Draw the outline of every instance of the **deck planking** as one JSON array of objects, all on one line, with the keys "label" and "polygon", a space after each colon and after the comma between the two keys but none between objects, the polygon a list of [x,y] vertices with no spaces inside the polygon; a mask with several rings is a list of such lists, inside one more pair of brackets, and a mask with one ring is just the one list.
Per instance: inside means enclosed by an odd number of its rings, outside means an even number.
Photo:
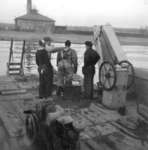
[{"label": "deck planking", "polygon": [[[92,102],[87,108],[81,108],[76,110],[72,108],[69,109],[67,114],[72,116],[74,123],[76,127],[82,129],[80,136],[80,140],[81,150],[125,150],[123,149],[131,150],[135,149],[136,150],[144,150],[148,149],[148,142],[144,140],[144,144],[140,141],[128,135],[134,134],[123,126],[119,125],[117,121],[122,118],[116,111],[106,109],[100,104]],[[18,149],[23,146],[28,145],[24,142],[20,142],[21,138],[25,136],[24,125],[24,121],[25,115],[24,117],[23,111],[29,107],[33,107],[32,106],[36,100],[34,95],[28,92],[23,93],[4,95],[0,95],[0,117],[8,133],[9,137],[9,142],[11,143],[11,147]],[[7,77],[0,77],[0,84],[1,90],[10,90],[9,88],[2,85],[10,85],[14,84],[13,90],[21,89],[15,80],[11,78]],[[7,150],[9,146],[7,142],[4,146]],[[64,111],[66,112],[67,107]]]}]

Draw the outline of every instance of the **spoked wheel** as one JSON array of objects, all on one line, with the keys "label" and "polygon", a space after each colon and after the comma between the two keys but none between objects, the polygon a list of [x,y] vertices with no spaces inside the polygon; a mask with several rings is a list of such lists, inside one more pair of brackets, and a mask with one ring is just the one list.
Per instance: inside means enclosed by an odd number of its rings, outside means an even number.
[{"label": "spoked wheel", "polygon": [[116,83],[116,79],[117,79],[115,67],[113,66],[111,62],[105,61],[101,64],[99,71],[99,79],[101,86],[102,84],[103,89],[109,91],[111,90],[115,87]]},{"label": "spoked wheel", "polygon": [[120,62],[119,61],[119,65],[123,68],[126,68],[128,72],[128,80],[127,89],[128,89],[134,84],[135,78],[135,71],[133,66],[129,61],[125,60],[124,60]]}]

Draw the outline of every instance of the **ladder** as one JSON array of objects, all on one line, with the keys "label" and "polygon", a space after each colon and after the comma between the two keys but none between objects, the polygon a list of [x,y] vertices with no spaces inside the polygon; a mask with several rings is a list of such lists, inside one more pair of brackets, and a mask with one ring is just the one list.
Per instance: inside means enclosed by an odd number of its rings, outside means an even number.
[{"label": "ladder", "polygon": [[24,73],[23,68],[23,64],[25,49],[25,41],[13,41],[13,38],[11,41],[9,56],[9,59],[7,65],[7,74],[10,75],[23,75]]}]

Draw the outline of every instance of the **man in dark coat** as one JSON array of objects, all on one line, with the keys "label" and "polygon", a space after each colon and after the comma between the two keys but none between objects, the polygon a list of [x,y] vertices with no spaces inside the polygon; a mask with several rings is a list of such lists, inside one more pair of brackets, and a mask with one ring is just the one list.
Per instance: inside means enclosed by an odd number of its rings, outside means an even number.
[{"label": "man in dark coat", "polygon": [[51,96],[52,92],[53,80],[53,68],[51,64],[50,60],[48,56],[48,53],[45,48],[45,41],[39,41],[39,46],[41,47],[37,50],[36,55],[36,64],[38,65],[39,79],[39,98],[49,98],[47,97]]},{"label": "man in dark coat", "polygon": [[87,41],[85,42],[86,50],[84,54],[84,65],[82,69],[83,75],[84,73],[84,97],[90,99],[94,98],[93,97],[93,81],[95,73],[95,64],[99,61],[100,57],[98,53],[93,49],[92,48],[92,43],[91,41]]}]

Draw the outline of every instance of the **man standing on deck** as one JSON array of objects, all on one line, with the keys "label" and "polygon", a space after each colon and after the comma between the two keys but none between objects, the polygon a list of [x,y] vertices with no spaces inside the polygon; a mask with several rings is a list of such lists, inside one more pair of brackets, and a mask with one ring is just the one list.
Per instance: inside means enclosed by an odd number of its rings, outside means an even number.
[{"label": "man standing on deck", "polygon": [[72,80],[73,74],[76,74],[77,70],[78,63],[77,60],[77,55],[75,51],[76,50],[74,50],[70,48],[71,46],[71,41],[67,40],[65,43],[65,47],[61,50],[58,53],[57,58],[58,74],[58,80],[57,84],[58,88],[57,91],[57,95],[63,95],[63,88],[64,84],[69,84],[67,85],[71,84]]},{"label": "man standing on deck", "polygon": [[49,58],[48,53],[45,48],[45,44],[46,45],[44,40],[40,40],[39,43],[39,48],[36,53],[36,64],[38,65],[39,79],[39,98],[49,98],[47,97],[51,96],[52,92],[53,76],[53,68],[52,66]]},{"label": "man standing on deck", "polygon": [[85,42],[86,50],[84,54],[84,65],[82,69],[82,71],[84,75],[84,98],[91,99],[93,98],[93,81],[95,73],[95,64],[99,61],[100,57],[98,53],[93,49],[92,48],[93,45],[91,41],[87,41]]}]

